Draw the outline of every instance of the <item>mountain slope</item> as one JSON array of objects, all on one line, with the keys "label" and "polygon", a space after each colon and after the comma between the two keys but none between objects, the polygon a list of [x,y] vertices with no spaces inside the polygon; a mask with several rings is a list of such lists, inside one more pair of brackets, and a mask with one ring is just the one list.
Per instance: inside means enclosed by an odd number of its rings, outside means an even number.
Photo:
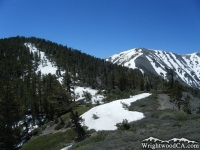
[{"label": "mountain slope", "polygon": [[196,88],[200,88],[200,53],[196,53],[185,55],[179,55],[174,53],[158,50],[150,50],[143,48],[136,48],[130,50],[119,53],[120,54],[115,54],[107,58],[106,60],[113,63],[120,65],[126,66],[135,69],[133,68],[138,68],[143,70],[144,71],[152,72],[155,74],[163,76],[165,78],[166,72],[167,74],[167,69],[171,69],[174,70],[175,75],[175,79],[176,78],[184,84]]}]

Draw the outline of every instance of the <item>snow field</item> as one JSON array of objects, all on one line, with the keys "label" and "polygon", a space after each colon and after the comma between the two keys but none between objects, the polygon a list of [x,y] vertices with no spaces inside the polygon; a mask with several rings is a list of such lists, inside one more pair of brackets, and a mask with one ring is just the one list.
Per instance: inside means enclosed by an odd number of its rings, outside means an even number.
[{"label": "snow field", "polygon": [[[144,117],[143,113],[134,111],[128,111],[125,107],[124,109],[122,103],[124,103],[128,105],[128,107],[131,103],[143,98],[147,97],[152,94],[148,93],[142,93],[144,94],[140,94],[127,99],[117,100],[109,103],[94,107],[85,113],[81,116],[84,120],[83,126],[84,125],[88,126],[88,129],[94,129],[98,131],[101,130],[115,130],[117,129],[116,125],[117,123],[121,123],[124,120],[122,119],[127,119],[129,123],[130,122],[138,120],[144,118]],[[96,115],[98,118],[96,119],[92,116]]]}]

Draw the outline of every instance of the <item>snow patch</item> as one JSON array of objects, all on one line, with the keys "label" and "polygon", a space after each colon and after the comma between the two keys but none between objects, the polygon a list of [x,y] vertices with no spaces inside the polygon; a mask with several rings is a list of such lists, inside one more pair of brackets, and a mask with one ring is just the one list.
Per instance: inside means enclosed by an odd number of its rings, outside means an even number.
[{"label": "snow patch", "polygon": [[[84,125],[88,126],[89,129],[102,130],[115,130],[117,129],[116,125],[117,123],[121,123],[124,120],[122,119],[126,119],[130,122],[138,120],[144,118],[144,117],[143,113],[135,111],[129,111],[124,108],[123,107],[122,103],[129,105],[137,100],[147,97],[152,94],[148,93],[142,93],[144,94],[140,94],[127,99],[117,100],[109,103],[94,107],[85,113],[81,116],[84,120]],[[98,119],[94,119],[93,115],[95,115],[99,118]]]},{"label": "snow patch", "polygon": [[77,86],[77,88],[75,85],[75,91],[76,99],[74,100],[78,101],[84,99],[84,92],[86,92],[90,93],[92,97],[91,100],[92,104],[96,104],[98,100],[100,102],[98,103],[103,103],[102,100],[104,97],[103,95],[99,94],[97,94],[98,90],[89,88],[90,87],[81,87]]},{"label": "snow patch", "polygon": [[36,71],[36,72],[41,71],[42,74],[47,74],[51,73],[52,74],[56,74],[57,67],[55,66],[54,66],[53,62],[50,62],[45,55],[45,53],[41,51],[40,51],[35,47],[36,46],[30,43],[25,43],[25,47],[26,45],[33,54],[35,53],[39,54],[37,55],[40,56],[40,63]]},{"label": "snow patch", "polygon": [[69,150],[73,145],[74,144],[70,144],[70,145],[63,148],[60,150]]}]

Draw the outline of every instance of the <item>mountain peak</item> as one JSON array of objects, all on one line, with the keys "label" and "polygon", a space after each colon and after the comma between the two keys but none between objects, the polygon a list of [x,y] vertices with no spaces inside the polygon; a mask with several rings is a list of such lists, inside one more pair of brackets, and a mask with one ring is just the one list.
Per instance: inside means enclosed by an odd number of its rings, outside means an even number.
[{"label": "mountain peak", "polygon": [[143,48],[136,48],[129,50],[121,52],[122,53],[115,54],[107,58],[106,61],[107,61],[120,65],[127,66],[127,67],[135,69],[136,68],[141,69],[145,72],[151,72],[155,74],[160,75],[165,78],[165,76],[167,72],[166,68],[174,70],[175,76],[179,81],[185,85],[187,85],[191,86],[195,88],[200,88],[200,53],[198,52],[190,54],[185,55],[181,55],[170,52],[168,52],[161,50],[155,50]]}]

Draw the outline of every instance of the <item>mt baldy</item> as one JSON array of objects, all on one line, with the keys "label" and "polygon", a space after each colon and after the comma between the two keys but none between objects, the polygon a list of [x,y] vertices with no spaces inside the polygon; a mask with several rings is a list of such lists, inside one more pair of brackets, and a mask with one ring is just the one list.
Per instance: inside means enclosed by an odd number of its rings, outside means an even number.
[{"label": "mt baldy", "polygon": [[178,79],[179,81],[185,85],[188,85],[195,88],[200,88],[200,53],[198,52],[190,54],[185,55],[181,55],[173,53],[160,50],[152,50],[144,48],[136,48],[122,52],[118,54],[115,54],[105,59],[107,61],[120,65],[126,66],[133,69],[137,68],[141,70],[143,72],[151,72],[158,75],[163,76],[165,79],[166,72],[167,74],[167,69],[172,69],[174,72],[174,77]]}]

